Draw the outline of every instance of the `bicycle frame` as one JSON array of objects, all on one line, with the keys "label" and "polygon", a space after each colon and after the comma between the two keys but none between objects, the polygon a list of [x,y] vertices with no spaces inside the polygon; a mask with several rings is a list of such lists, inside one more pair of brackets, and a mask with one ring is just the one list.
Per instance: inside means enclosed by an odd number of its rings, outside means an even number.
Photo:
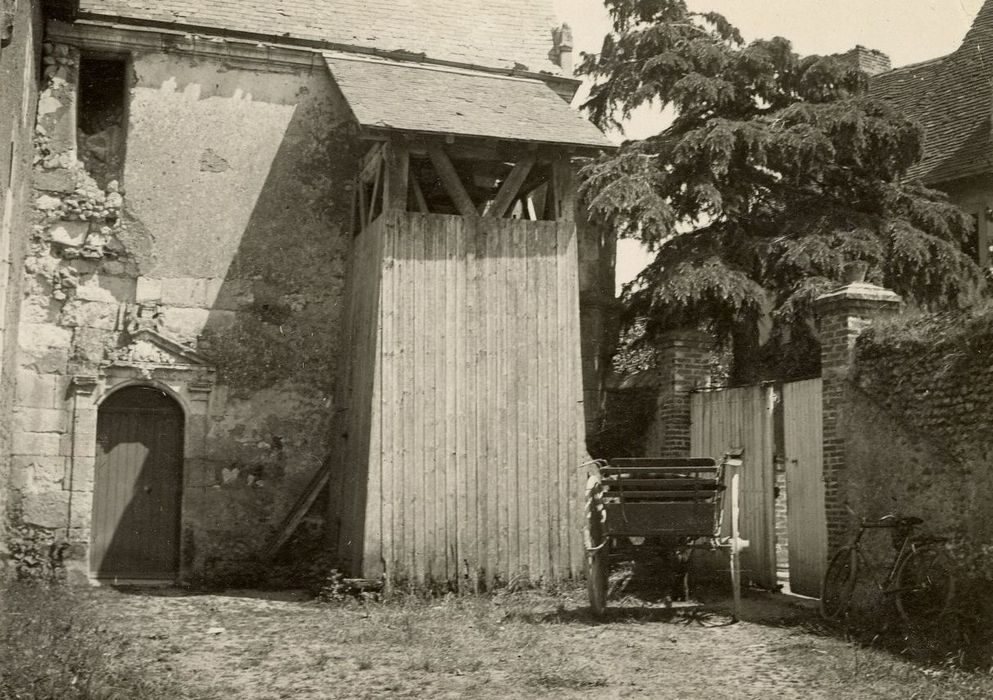
[{"label": "bicycle frame", "polygon": [[907,530],[902,536],[899,548],[890,566],[884,581],[881,583],[875,573],[881,568],[870,558],[861,545],[862,538],[866,530],[873,529],[896,529],[898,524],[889,524],[869,523],[861,522],[859,532],[851,543],[851,547],[860,560],[860,565],[864,565],[864,570],[870,573],[871,581],[879,591],[885,595],[898,593],[900,589],[895,587],[895,582],[901,563],[912,552],[918,548],[912,538],[912,533],[916,525],[905,526]]}]

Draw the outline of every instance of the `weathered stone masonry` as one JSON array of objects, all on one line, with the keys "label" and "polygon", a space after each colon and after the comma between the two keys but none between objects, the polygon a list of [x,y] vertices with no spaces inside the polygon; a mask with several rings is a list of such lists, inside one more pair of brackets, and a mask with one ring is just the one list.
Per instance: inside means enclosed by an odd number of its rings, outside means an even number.
[{"label": "weathered stone masonry", "polygon": [[31,143],[37,87],[36,78],[40,56],[41,17],[37,2],[1,0],[0,5],[0,131],[0,576],[9,555],[7,521],[3,515],[7,509],[11,460],[10,453],[13,423],[11,418],[15,391],[18,316],[20,308],[22,269],[26,240],[16,223],[25,219],[30,200]]},{"label": "weathered stone masonry", "polygon": [[[12,511],[17,526],[39,541],[58,536],[72,543],[70,567],[85,573],[98,405],[113,390],[132,383],[156,385],[177,398],[186,413],[185,473],[182,506],[182,575],[222,575],[225,565],[251,559],[326,455],[346,251],[347,179],[356,167],[346,134],[335,128],[347,114],[326,70],[290,52],[246,51],[236,56],[176,40],[164,55],[154,35],[85,30],[54,24],[45,47],[45,80],[39,102],[35,147],[34,214],[25,271],[13,452]],[[79,140],[93,137],[77,132],[79,56],[110,49],[127,62],[128,88],[124,178],[99,185],[80,158]],[[91,167],[95,164],[92,145],[84,153]]]}]

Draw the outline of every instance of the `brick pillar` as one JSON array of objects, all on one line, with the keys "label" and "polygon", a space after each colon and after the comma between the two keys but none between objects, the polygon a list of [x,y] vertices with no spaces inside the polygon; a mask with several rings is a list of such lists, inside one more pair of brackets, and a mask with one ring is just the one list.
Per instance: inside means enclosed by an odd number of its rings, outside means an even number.
[{"label": "brick pillar", "polygon": [[660,369],[660,386],[656,418],[661,430],[661,457],[681,457],[690,456],[691,415],[690,406],[692,390],[709,383],[711,371],[711,358],[714,347],[713,340],[708,334],[697,331],[682,330],[670,332],[662,339]]},{"label": "brick pillar", "polygon": [[853,366],[853,351],[855,342],[860,333],[877,318],[898,311],[902,302],[901,297],[890,290],[863,282],[853,282],[816,299],[815,308],[820,321],[823,427],[823,464],[829,553],[844,543],[850,518],[845,506],[847,495],[845,488],[846,451],[843,418],[846,385]]}]

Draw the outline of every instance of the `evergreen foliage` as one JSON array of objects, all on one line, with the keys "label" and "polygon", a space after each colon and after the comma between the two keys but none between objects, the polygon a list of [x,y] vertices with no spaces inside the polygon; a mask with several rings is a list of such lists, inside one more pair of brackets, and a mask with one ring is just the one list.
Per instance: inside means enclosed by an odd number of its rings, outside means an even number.
[{"label": "evergreen foliage", "polygon": [[[739,31],[719,14],[689,11],[684,0],[605,0],[614,22],[599,54],[584,56],[579,71],[596,81],[585,107],[598,126],[617,127],[639,106],[671,107],[676,117],[669,127],[648,138],[628,141],[617,151],[590,162],[581,171],[582,192],[594,213],[623,236],[640,239],[656,258],[625,292],[628,323],[644,320],[643,342],[651,343],[664,329],[705,324],[724,341],[735,339],[734,381],[754,380],[760,374],[808,374],[818,367],[811,301],[841,282],[846,264],[859,260],[868,265],[866,280],[892,289],[916,306],[934,311],[969,304],[983,285],[982,272],[964,251],[973,233],[973,222],[940,193],[902,176],[922,156],[922,130],[885,104],[866,95],[867,78],[851,64],[835,56],[798,56],[784,37],[745,43]],[[773,360],[764,368],[755,344],[759,320],[770,309],[774,328],[764,354]]]}]

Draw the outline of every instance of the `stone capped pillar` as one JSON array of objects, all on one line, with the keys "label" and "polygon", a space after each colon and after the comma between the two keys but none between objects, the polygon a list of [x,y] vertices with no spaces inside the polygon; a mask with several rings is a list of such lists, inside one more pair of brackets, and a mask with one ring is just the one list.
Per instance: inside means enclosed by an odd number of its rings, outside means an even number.
[{"label": "stone capped pillar", "polygon": [[694,330],[681,330],[667,333],[663,338],[661,345],[659,397],[657,407],[656,422],[661,428],[661,457],[690,457],[691,413],[691,391],[708,384],[711,376],[711,359],[714,346],[713,339],[706,333]]},{"label": "stone capped pillar", "polygon": [[829,553],[844,543],[849,515],[846,509],[845,475],[846,463],[842,416],[845,389],[853,364],[853,352],[856,339],[875,319],[898,311],[903,299],[892,291],[866,282],[853,282],[815,299],[815,307],[820,323],[823,422],[823,465],[825,488],[825,500]]}]

